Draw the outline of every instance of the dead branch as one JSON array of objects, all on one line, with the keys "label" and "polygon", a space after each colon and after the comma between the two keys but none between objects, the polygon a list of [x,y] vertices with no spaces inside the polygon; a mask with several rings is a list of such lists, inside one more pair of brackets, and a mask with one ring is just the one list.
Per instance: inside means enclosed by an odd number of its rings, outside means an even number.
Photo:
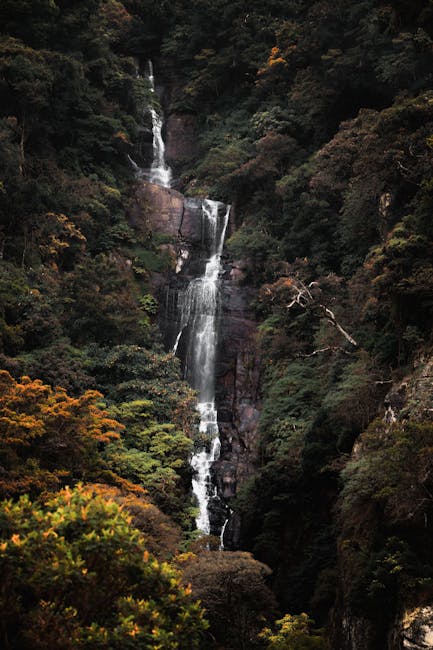
[{"label": "dead branch", "polygon": [[347,333],[337,320],[333,312],[323,304],[319,304],[320,308],[325,312],[328,317],[328,322],[337,328],[337,329],[352,345],[356,347],[358,345],[356,341]]},{"label": "dead branch", "polygon": [[315,350],[311,353],[307,354],[300,354],[299,356],[302,358],[309,358],[314,356],[318,354],[324,353],[329,351],[336,352],[340,352],[349,356],[352,356],[349,354],[351,353],[346,350],[338,346],[328,346],[323,348]]},{"label": "dead branch", "polygon": [[310,283],[308,288],[300,281],[298,281],[300,286],[296,286],[293,282],[293,287],[297,293],[296,294],[291,302],[287,306],[287,310],[297,304],[304,308],[311,302],[314,300],[312,295],[309,289],[314,283]]},{"label": "dead branch", "polygon": [[342,326],[337,319],[333,311],[323,304],[317,304],[316,300],[310,290],[319,284],[316,282],[311,282],[307,287],[301,280],[292,280],[291,286],[293,293],[293,297],[290,302],[285,307],[290,310],[296,304],[305,309],[309,307],[313,308],[318,307],[322,313],[327,317],[328,323],[335,327],[351,345],[357,348],[358,344],[355,340]]},{"label": "dead branch", "polygon": [[410,178],[411,171],[398,160],[396,160],[397,167],[399,168],[403,177],[410,183],[420,188],[420,184]]}]

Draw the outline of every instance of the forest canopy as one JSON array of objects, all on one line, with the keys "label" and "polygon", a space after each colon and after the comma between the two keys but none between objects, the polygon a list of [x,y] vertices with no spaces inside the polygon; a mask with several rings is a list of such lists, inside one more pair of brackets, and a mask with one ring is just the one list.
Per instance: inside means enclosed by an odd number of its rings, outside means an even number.
[{"label": "forest canopy", "polygon": [[[6,650],[70,648],[289,648],[349,648],[348,634],[361,650],[397,650],[405,613],[425,611],[432,605],[433,557],[431,547],[432,386],[433,8],[428,0],[271,0],[265,3],[254,0],[162,0],[0,0],[0,538],[1,586],[0,643]],[[255,409],[258,423],[253,434],[229,412],[237,438],[222,437],[223,463],[233,450],[246,462],[228,507],[233,510],[233,550],[217,551],[219,539],[197,540],[189,460],[199,438],[195,393],[182,378],[181,362],[164,347],[162,285],[176,275],[176,254],[185,241],[163,232],[161,213],[151,219],[149,203],[138,191],[130,156],[143,162],[153,143],[149,106],[166,114],[162,135],[173,144],[174,125],[184,125],[182,155],[172,155],[174,185],[170,197],[213,198],[233,205],[223,262],[223,282],[234,281],[254,325],[254,359],[260,359]],[[250,368],[244,358],[235,360],[240,396]],[[155,93],[143,71],[153,59],[159,85]],[[137,205],[142,217],[139,225],[132,215]],[[220,371],[220,396],[227,389]]]}]

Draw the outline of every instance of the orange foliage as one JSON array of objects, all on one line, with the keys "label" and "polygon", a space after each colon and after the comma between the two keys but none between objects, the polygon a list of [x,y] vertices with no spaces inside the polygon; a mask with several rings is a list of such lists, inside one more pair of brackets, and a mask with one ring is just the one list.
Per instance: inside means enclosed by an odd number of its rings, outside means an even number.
[{"label": "orange foliage", "polygon": [[283,57],[281,55],[280,49],[277,47],[273,47],[271,51],[271,53],[268,59],[268,66],[272,66],[276,64],[280,64],[281,63],[287,65],[287,63]]},{"label": "orange foliage", "polygon": [[259,77],[267,76],[272,73],[276,70],[282,70],[288,67],[287,61],[282,55],[279,47],[273,47],[267,61],[266,66],[258,70],[257,75]]},{"label": "orange foliage", "polygon": [[65,389],[58,387],[53,389],[39,380],[32,380],[28,377],[22,377],[20,384],[6,371],[0,371],[0,434],[2,443],[14,445],[29,445],[32,439],[55,432],[63,437],[62,432],[66,427],[75,429],[75,435],[93,438],[100,442],[106,442],[119,437],[119,431],[123,429],[123,425],[108,417],[108,413],[95,404],[102,398],[101,392],[87,391],[82,396],[75,398],[68,396]]},{"label": "orange foliage", "polygon": [[181,537],[181,532],[178,526],[156,506],[150,502],[142,495],[132,494],[128,488],[124,489],[103,484],[93,484],[86,486],[86,490],[107,500],[117,502],[131,517],[132,525],[140,531],[148,549],[158,560],[168,560],[178,551]]},{"label": "orange foliage", "polygon": [[273,283],[263,285],[260,292],[259,297],[262,302],[285,302],[288,298],[287,291],[291,296],[294,286],[294,279],[284,276],[279,278]]},{"label": "orange foliage", "polygon": [[125,427],[109,417],[107,412],[98,405],[102,395],[96,391],[89,391],[78,397],[70,397],[62,387],[51,388],[40,381],[24,377],[18,382],[6,371],[0,371],[0,460],[5,470],[0,483],[0,492],[7,495],[28,491],[39,491],[45,488],[53,489],[59,482],[61,477],[73,474],[75,468],[85,467],[95,453],[98,444],[108,442],[119,437],[119,432]]}]

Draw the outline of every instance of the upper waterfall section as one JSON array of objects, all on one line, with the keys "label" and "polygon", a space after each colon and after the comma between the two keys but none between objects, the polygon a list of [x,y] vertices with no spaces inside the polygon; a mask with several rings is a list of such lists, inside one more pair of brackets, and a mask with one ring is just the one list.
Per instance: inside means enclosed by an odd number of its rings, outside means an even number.
[{"label": "upper waterfall section", "polygon": [[[165,157],[165,144],[162,136],[163,122],[163,115],[155,110],[152,104],[149,108],[152,119],[153,147],[153,159],[150,171],[149,181],[153,183],[165,187],[170,187],[172,178],[171,168],[166,164]],[[152,93],[155,93],[155,84],[152,61],[148,60],[148,71],[147,78],[149,82]]]},{"label": "upper waterfall section", "polygon": [[145,77],[148,82],[152,97],[151,101],[143,106],[143,122],[145,122],[146,114],[150,114],[152,125],[152,159],[150,168],[141,167],[130,155],[129,160],[134,168],[137,178],[147,180],[151,183],[166,188],[170,188],[172,181],[172,170],[167,164],[165,158],[165,145],[162,133],[164,124],[163,114],[159,102],[154,100],[157,96],[152,62],[148,60]]}]

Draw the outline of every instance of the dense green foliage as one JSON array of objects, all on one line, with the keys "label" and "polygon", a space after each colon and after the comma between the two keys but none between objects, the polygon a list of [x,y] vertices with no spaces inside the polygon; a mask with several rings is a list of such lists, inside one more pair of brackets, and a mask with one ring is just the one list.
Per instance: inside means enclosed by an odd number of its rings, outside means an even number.
[{"label": "dense green foliage", "polygon": [[[138,61],[154,56],[169,88],[166,110],[193,117],[199,135],[197,156],[175,169],[181,188],[190,194],[228,200],[235,205],[236,227],[227,245],[230,255],[244,260],[246,284],[255,288],[263,366],[263,408],[258,430],[256,472],[239,490],[236,507],[242,521],[242,547],[273,568],[272,585],[282,611],[291,612],[257,636],[274,608],[264,582],[265,566],[243,554],[215,558],[211,550],[183,562],[183,573],[206,603],[211,627],[204,644],[221,643],[228,647],[319,648],[325,643],[304,611],[323,625],[334,609],[333,629],[353,615],[368,622],[374,650],[384,650],[390,622],[410,603],[430,603],[433,557],[431,550],[431,390],[423,388],[432,344],[433,126],[433,9],[428,0],[347,0],[193,1],[107,0],[1,0],[0,11],[0,357],[3,394],[0,400],[1,493],[8,498],[27,493],[34,499],[80,480],[129,510],[149,549],[167,559],[179,550],[182,529],[191,535],[192,517],[187,460],[196,427],[193,392],[180,380],[178,360],[163,352],[155,322],[158,305],[152,294],[151,273],[169,271],[171,263],[158,233],[130,225],[128,206],[132,177],[127,158],[139,136],[143,104],[157,101],[144,80],[136,75]],[[5,563],[19,562],[23,600],[11,583],[11,602],[5,608],[20,619],[21,631],[5,620],[10,647],[50,647],[52,637],[61,643],[65,618],[73,628],[78,648],[91,625],[91,647],[123,647],[134,616],[147,618],[142,596],[116,592],[109,626],[93,615],[81,620],[75,600],[66,601],[49,578],[44,592],[33,569],[52,575],[47,564],[35,562],[40,536],[48,532],[50,559],[65,556],[64,574],[77,581],[75,551],[85,538],[54,537],[45,526],[63,504],[58,501],[11,504]],[[140,549],[142,542],[114,506],[91,500],[80,488],[74,497],[95,509],[94,530],[106,530],[105,521]],[[390,388],[412,372],[419,365],[396,421],[383,419],[383,402]],[[29,536],[29,553],[10,557],[12,535]],[[86,577],[71,598],[85,590],[84,605],[93,593]],[[234,612],[239,622],[236,636],[223,626]],[[138,633],[130,647],[154,647]],[[163,634],[173,632],[162,602]],[[166,587],[169,573],[149,564]],[[138,573],[144,569],[128,544]],[[23,515],[35,523],[33,538]]]},{"label": "dense green foliage", "polygon": [[125,431],[120,440],[114,441],[107,446],[105,454],[108,463],[115,473],[133,482],[144,486],[154,502],[175,519],[187,527],[191,513],[188,502],[185,498],[190,482],[190,474],[188,460],[192,447],[192,441],[172,423],[161,424],[152,417],[153,403],[149,401],[138,400],[120,404],[112,409],[113,414],[125,425]]},{"label": "dense green foliage", "polygon": [[160,564],[150,556],[140,535],[130,524],[130,520],[113,501],[107,501],[80,486],[74,490],[65,489],[45,504],[33,504],[25,495],[16,504],[10,501],[2,502],[0,510],[0,561],[2,577],[1,604],[1,635],[3,648],[26,648],[51,649],[88,648],[93,650],[169,648],[186,650],[199,647],[200,634],[206,627],[199,606],[191,600],[190,590],[181,587],[176,573],[165,564]]},{"label": "dense green foliage", "polygon": [[[194,511],[190,495],[189,454],[195,432],[194,393],[180,378],[179,361],[163,352],[155,322],[158,306],[149,284],[152,271],[165,271],[171,266],[160,236],[146,227],[134,229],[128,221],[129,200],[134,181],[127,155],[138,138],[144,103],[157,101],[136,68],[157,48],[164,21],[163,8],[149,2],[106,0],[0,2],[0,364],[0,496],[16,499],[2,505],[1,646],[7,648],[176,648],[199,647],[204,613],[179,584],[176,573],[148,557],[148,549],[163,560],[171,560],[185,535],[191,535]],[[53,495],[60,487],[77,485],[78,480],[86,485]],[[129,520],[114,502],[132,515]]]},{"label": "dense green foliage", "polygon": [[304,613],[296,616],[287,615],[281,620],[276,621],[276,633],[267,627],[261,634],[261,637],[266,641],[268,650],[308,650],[321,649],[325,650],[326,644],[321,637],[319,632],[313,629],[313,621]]},{"label": "dense green foliage", "polygon": [[[155,232],[132,229],[128,222],[129,189],[133,180],[126,154],[138,136],[137,118],[141,120],[142,105],[152,97],[147,81],[137,76],[136,57],[148,55],[158,42],[163,23],[162,11],[149,3],[121,3],[114,0],[87,0],[77,3],[46,1],[37,2],[1,2],[0,81],[2,100],[0,119],[0,227],[1,237],[0,282],[0,347],[2,364],[16,379],[24,374],[43,381],[22,384],[23,413],[35,418],[35,401],[40,397],[39,409],[64,408],[43,433],[34,434],[31,443],[14,443],[14,452],[5,450],[9,472],[16,472],[17,491],[25,492],[24,470],[15,470],[19,460],[52,473],[51,488],[56,474],[90,480],[101,477],[88,467],[107,464],[104,471],[109,474],[108,450],[103,458],[99,452],[110,440],[97,440],[92,450],[72,438],[65,444],[55,439],[57,425],[62,417],[65,441],[71,429],[77,438],[88,425],[79,409],[101,397],[94,389],[100,390],[110,404],[149,399],[149,425],[157,432],[153,446],[162,454],[163,438],[176,430],[178,455],[163,462],[173,484],[177,481],[176,469],[185,465],[189,447],[179,431],[191,436],[194,429],[193,394],[180,379],[178,362],[162,352],[154,321],[158,305],[149,290],[150,273],[156,263],[165,269],[166,257]],[[149,476],[133,474],[132,444],[129,453],[130,468],[125,460],[117,473],[147,488]],[[184,508],[189,509],[186,477],[180,485],[176,484],[177,498],[184,497]],[[9,493],[15,492],[9,475]],[[127,436],[115,444],[126,445]]]},{"label": "dense green foliage", "polygon": [[195,113],[201,136],[197,160],[185,166],[183,182],[187,191],[226,199],[235,204],[236,230],[228,242],[229,253],[244,261],[247,285],[257,287],[256,313],[259,320],[264,372],[264,403],[259,428],[257,472],[242,487],[236,503],[242,518],[242,546],[272,567],[274,587],[286,612],[311,612],[316,621],[325,622],[337,601],[336,616],[363,616],[373,624],[372,643],[380,650],[386,645],[387,624],[375,615],[386,607],[390,621],[409,602],[428,600],[433,561],[426,538],[430,534],[429,491],[429,428],[431,389],[406,408],[394,432],[377,438],[377,447],[371,447],[374,433],[358,459],[349,461],[354,443],[383,408],[383,400],[392,385],[428,359],[432,342],[432,163],[433,99],[431,92],[433,53],[433,14],[429,1],[382,0],[253,3],[240,0],[233,2],[174,3],[175,24],[164,38],[162,65],[168,78],[177,76],[171,111]]}]

